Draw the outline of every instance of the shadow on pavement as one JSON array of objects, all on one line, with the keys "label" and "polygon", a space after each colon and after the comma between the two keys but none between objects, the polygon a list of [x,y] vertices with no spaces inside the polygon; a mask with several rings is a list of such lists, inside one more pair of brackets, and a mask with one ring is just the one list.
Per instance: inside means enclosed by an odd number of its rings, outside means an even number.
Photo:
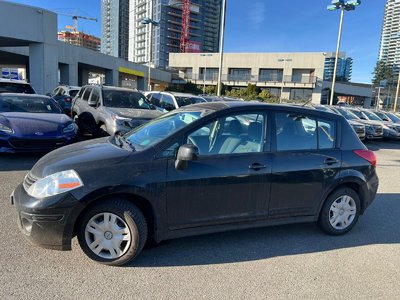
[{"label": "shadow on pavement", "polygon": [[283,256],[296,255],[378,244],[395,244],[400,243],[400,194],[379,194],[375,201],[360,218],[358,224],[348,234],[341,236],[328,236],[323,233],[313,224],[290,225],[229,232],[180,239],[163,242],[157,246],[145,249],[130,266],[135,267],[183,266],[233,263],[266,259]]},{"label": "shadow on pavement", "polygon": [[0,153],[0,172],[13,171],[22,171],[26,170],[26,171],[30,170],[33,166],[40,158],[47,153],[26,153],[22,154],[18,153]]}]

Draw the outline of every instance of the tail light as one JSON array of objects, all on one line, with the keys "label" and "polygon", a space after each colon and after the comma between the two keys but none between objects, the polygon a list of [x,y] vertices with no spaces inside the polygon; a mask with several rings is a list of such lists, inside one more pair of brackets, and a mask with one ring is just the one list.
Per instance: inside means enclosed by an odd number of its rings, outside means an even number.
[{"label": "tail light", "polygon": [[377,162],[377,159],[373,151],[367,150],[354,150],[353,152],[360,157],[364,159],[370,163],[371,165],[376,166]]},{"label": "tail light", "polygon": [[64,98],[65,102],[72,102],[72,98],[68,97]]}]

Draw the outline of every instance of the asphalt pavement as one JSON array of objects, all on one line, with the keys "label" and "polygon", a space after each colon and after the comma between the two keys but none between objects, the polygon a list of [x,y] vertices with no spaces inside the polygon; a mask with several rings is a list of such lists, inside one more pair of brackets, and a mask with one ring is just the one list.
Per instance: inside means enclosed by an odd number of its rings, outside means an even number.
[{"label": "asphalt pavement", "polygon": [[9,195],[40,156],[36,155],[0,155],[0,299],[215,299],[399,299],[400,292],[400,142],[377,142],[367,144],[377,155],[380,186],[376,200],[361,218],[355,228],[347,235],[335,237],[325,235],[313,224],[291,225],[238,231],[172,240],[145,249],[135,262],[126,267],[110,267],[97,264],[87,258],[80,249],[75,238],[72,252],[62,252],[45,250],[32,245],[21,235],[16,224],[14,207],[9,204]]}]

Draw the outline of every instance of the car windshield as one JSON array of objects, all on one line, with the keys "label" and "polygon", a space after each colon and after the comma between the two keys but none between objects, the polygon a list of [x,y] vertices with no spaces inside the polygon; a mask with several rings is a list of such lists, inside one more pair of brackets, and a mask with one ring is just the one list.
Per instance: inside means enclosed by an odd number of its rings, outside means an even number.
[{"label": "car windshield", "polygon": [[32,98],[33,97],[15,96],[0,96],[0,112],[15,112],[38,113],[54,113],[61,114],[62,112],[58,105],[56,104],[54,100],[47,98],[42,98],[38,97]]},{"label": "car windshield", "polygon": [[192,97],[188,96],[188,97],[179,96],[175,96],[177,103],[179,107],[185,106],[198,103],[207,102],[202,98],[196,97]]},{"label": "car windshield", "polygon": [[400,118],[394,115],[394,114],[389,113],[385,114],[394,122],[399,122],[400,120]]},{"label": "car windshield", "polygon": [[104,106],[108,107],[121,108],[144,109],[151,109],[151,106],[145,96],[138,92],[132,91],[104,89],[102,93],[103,93],[103,102]]},{"label": "car windshield", "polygon": [[153,145],[171,135],[186,126],[200,118],[204,115],[204,111],[197,111],[193,112],[187,111],[181,112],[172,112],[162,116],[147,123],[137,128],[125,135],[126,140],[138,151],[143,150]]},{"label": "car windshield", "polygon": [[367,111],[363,111],[363,112],[370,120],[381,121],[383,120],[381,119],[375,114],[371,112]]},{"label": "car windshield", "polygon": [[345,117],[348,120],[359,120],[360,118],[353,113],[347,110],[343,109],[337,109],[341,115]]},{"label": "car windshield", "polygon": [[19,83],[7,82],[0,82],[0,93],[18,93],[31,94],[35,94],[35,92],[32,87],[28,84]]},{"label": "car windshield", "polygon": [[359,118],[362,119],[368,119],[368,118],[363,112],[356,110],[351,110],[351,112]]}]

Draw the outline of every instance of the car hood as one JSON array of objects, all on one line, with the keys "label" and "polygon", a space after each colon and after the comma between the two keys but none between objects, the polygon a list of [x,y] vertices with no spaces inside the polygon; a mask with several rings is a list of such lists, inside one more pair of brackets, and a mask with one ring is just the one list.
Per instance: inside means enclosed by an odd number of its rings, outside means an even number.
[{"label": "car hood", "polygon": [[361,125],[363,126],[366,125],[358,121],[351,120],[347,120],[349,124],[353,126],[354,125]]},{"label": "car hood", "polygon": [[365,120],[361,119],[356,122],[359,122],[366,125],[381,125],[382,127],[383,123],[379,121],[369,120]]},{"label": "car hood", "polygon": [[110,142],[111,137],[107,137],[78,143],[63,147],[49,153],[40,159],[34,166],[31,171],[31,172],[34,177],[41,178],[61,171],[73,169],[79,173],[86,173],[91,169],[93,175],[93,167],[97,165],[102,165],[111,166],[125,159],[131,152],[125,149],[119,147]]},{"label": "car hood", "polygon": [[61,133],[63,128],[67,123],[72,122],[71,118],[66,115],[62,114],[44,113],[33,113],[11,112],[7,112],[3,113],[0,113],[0,122],[14,130],[15,134],[20,135],[32,135],[34,134],[43,136],[56,133]]},{"label": "car hood", "polygon": [[163,113],[157,110],[143,109],[139,109],[119,108],[115,108],[107,107],[106,109],[113,113],[114,114],[119,116],[122,117],[134,119],[153,119],[161,115]]}]

